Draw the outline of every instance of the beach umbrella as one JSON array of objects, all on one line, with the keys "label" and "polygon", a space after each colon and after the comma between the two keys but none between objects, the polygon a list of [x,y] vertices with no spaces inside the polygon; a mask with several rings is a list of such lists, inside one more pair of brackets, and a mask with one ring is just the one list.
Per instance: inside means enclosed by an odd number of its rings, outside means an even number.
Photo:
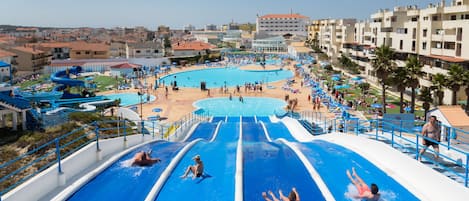
[{"label": "beach umbrella", "polygon": [[362,78],[358,76],[357,77],[351,78],[351,80],[358,81],[358,80],[362,80]]},{"label": "beach umbrella", "polygon": [[340,79],[340,77],[332,77],[331,79],[334,81],[339,81]]},{"label": "beach umbrella", "polygon": [[376,108],[382,108],[382,104],[376,103],[372,104],[371,103],[371,107]]},{"label": "beach umbrella", "polygon": [[153,108],[153,110],[151,111],[156,112],[161,112],[163,110],[160,108]]},{"label": "beach umbrella", "polygon": [[411,111],[411,108],[410,107],[406,107],[405,106],[404,111],[409,112]]},{"label": "beach umbrella", "polygon": [[160,119],[160,116],[156,115],[157,116],[150,116],[146,118],[150,121],[156,121]]}]

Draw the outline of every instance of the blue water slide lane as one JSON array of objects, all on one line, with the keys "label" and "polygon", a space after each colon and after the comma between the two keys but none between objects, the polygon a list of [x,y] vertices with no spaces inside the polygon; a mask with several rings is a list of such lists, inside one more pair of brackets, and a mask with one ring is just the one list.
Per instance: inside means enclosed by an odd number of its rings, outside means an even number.
[{"label": "blue water slide lane", "polygon": [[189,138],[186,140],[185,141],[189,142],[198,138],[204,139],[208,141],[209,141],[214,134],[215,131],[217,126],[217,123],[200,123],[195,129]]},{"label": "blue water slide lane", "polygon": [[264,142],[268,141],[263,128],[260,123],[241,123],[244,125],[242,126],[243,132],[242,139],[243,137],[243,143],[246,142]]},{"label": "blue water slide lane", "polygon": [[265,126],[267,130],[269,136],[274,142],[276,139],[283,138],[288,141],[292,142],[296,142],[297,140],[293,137],[288,129],[282,122],[277,122],[279,123],[264,123]]},{"label": "blue water slide lane", "polygon": [[[198,143],[189,150],[173,170],[171,174],[162,187],[155,200],[160,200],[164,201],[171,200],[202,200],[207,201],[234,200],[235,179],[236,165],[236,156],[237,140],[239,136],[239,123],[223,123],[220,127],[217,136],[212,143],[203,141]],[[191,174],[185,179],[180,178],[188,166],[194,164],[192,158],[196,155],[200,155],[205,167],[204,176],[200,178],[193,179]]]},{"label": "blue water slide lane", "polygon": [[240,122],[240,117],[238,116],[228,116],[226,121],[229,122]]},{"label": "blue water slide lane", "polygon": [[[66,74],[66,70],[61,70],[63,71],[58,71],[52,74],[51,77],[51,81],[56,83],[61,84],[73,86],[84,86],[84,81],[80,80],[72,79],[68,77],[70,76]],[[78,66],[77,67],[73,67],[69,69],[69,73],[72,74],[77,74],[81,72],[82,68]]]},{"label": "blue water slide lane", "polygon": [[217,117],[213,117],[211,122],[216,123],[218,123],[220,121],[225,121],[226,117],[224,116],[215,116]]},{"label": "blue water slide lane", "polygon": [[[80,201],[84,200],[91,201],[111,200],[115,201],[120,200],[129,200],[130,197],[133,200],[144,200],[153,185],[162,173],[167,167],[170,162],[186,143],[172,143],[163,141],[159,141],[142,146],[126,154],[111,165],[83,186],[71,196],[68,200],[73,201],[75,200]],[[135,154],[142,150],[147,151],[152,150],[151,156],[160,158],[161,162],[148,167],[130,166],[129,164]]]},{"label": "blue water slide lane", "polygon": [[[264,137],[264,141],[255,136],[265,135],[263,129],[256,129],[250,128],[246,133],[243,125],[243,194],[244,200],[262,200],[262,193],[271,190],[276,193],[278,198],[278,190],[282,190],[287,195],[293,187],[296,187],[302,200],[325,200],[323,195],[298,156],[285,144],[278,142],[267,142]],[[250,139],[256,139],[260,141],[253,141]],[[256,133],[252,131],[263,132],[261,133]]]},{"label": "blue water slide lane", "polygon": [[337,201],[338,200],[353,200],[349,194],[355,195],[356,191],[346,174],[346,170],[355,167],[358,175],[369,185],[374,182],[378,185],[381,195],[381,199],[389,201],[394,200],[405,200],[407,201],[418,200],[415,196],[380,169],[358,154],[341,146],[321,140],[316,140],[308,143],[294,143],[308,159],[309,161],[317,171]]},{"label": "blue water slide lane", "polygon": [[243,116],[242,118],[242,122],[255,122],[255,118],[252,116]]},{"label": "blue water slide lane", "polygon": [[261,122],[267,123],[271,122],[270,118],[267,116],[256,116],[258,122],[263,121]]}]

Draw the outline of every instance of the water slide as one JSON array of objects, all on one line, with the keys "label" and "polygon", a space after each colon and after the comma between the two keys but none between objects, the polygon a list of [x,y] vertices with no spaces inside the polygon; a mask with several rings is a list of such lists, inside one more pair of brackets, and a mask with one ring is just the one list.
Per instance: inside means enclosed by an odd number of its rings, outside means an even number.
[{"label": "water slide", "polygon": [[[78,200],[77,201],[85,200],[89,201],[114,200],[143,200],[153,185],[168,166],[173,158],[174,158],[187,143],[175,143],[160,141],[152,143],[131,151],[123,156],[83,186],[70,197],[67,199],[70,201]],[[142,150],[146,151],[153,150],[151,156],[160,158],[161,162],[148,167],[131,166],[132,159],[135,154]],[[57,198],[57,200],[61,200],[61,198]]]},{"label": "water slide", "polygon": [[[191,142],[178,143],[162,141],[157,141],[131,151],[127,153],[114,162],[108,167],[101,172],[97,172],[93,178],[78,189],[68,200],[128,200],[130,197],[133,200],[144,200],[152,187],[157,181],[173,160],[177,160],[178,155],[183,156],[182,150]],[[131,166],[131,162],[134,155],[141,150],[147,151],[152,150],[152,157],[160,158],[161,162],[148,167]],[[209,139],[214,132],[206,135],[204,127],[210,127],[203,124],[198,125],[204,128],[194,130],[192,136],[204,136]],[[66,193],[58,195],[54,200],[61,200],[67,197]],[[197,140],[191,143],[199,142]]]},{"label": "water slide", "polygon": [[76,75],[82,72],[82,67],[78,66],[73,67],[68,69],[68,73],[67,75],[67,70],[58,71],[52,74],[50,78],[52,82],[54,82],[58,84],[61,84],[71,86],[84,86],[84,81],[81,80],[71,79],[69,75],[72,74]]},{"label": "water slide", "polygon": [[281,138],[291,142],[295,142],[297,141],[291,134],[287,127],[281,122],[276,122],[278,123],[264,123],[265,126],[271,139],[274,140]]},{"label": "water slide", "polygon": [[101,101],[96,101],[83,103],[79,105],[80,106],[78,107],[82,109],[77,109],[68,107],[59,107],[57,108],[46,112],[46,115],[51,115],[63,110],[71,110],[77,112],[88,112],[93,111],[96,109],[96,105],[105,104],[114,102],[114,100],[99,100]]},{"label": "water slide", "polygon": [[301,150],[302,153],[307,157],[309,161],[317,171],[333,195],[336,200],[355,200],[351,197],[357,194],[357,190],[351,183],[346,174],[346,170],[355,167],[358,175],[367,183],[376,183],[379,187],[382,200],[419,200],[415,196],[384,172],[367,160],[356,153],[341,146],[321,140],[315,140],[308,143],[292,143]]},{"label": "water slide", "polygon": [[319,188],[302,162],[299,158],[288,146],[281,142],[268,142],[262,126],[259,124],[251,123],[247,125],[243,124],[243,182],[244,180],[243,190],[244,200],[262,200],[262,193],[271,190],[278,195],[278,190],[282,190],[286,195],[295,186],[300,194],[301,200],[326,200]]},{"label": "water slide", "polygon": [[192,134],[187,137],[185,141],[189,141],[189,142],[199,138],[201,139],[208,140],[206,141],[210,140],[211,136],[213,136],[218,124],[219,123],[215,123],[203,122],[197,126]]},{"label": "water slide", "polygon": [[[207,201],[234,200],[235,194],[235,181],[237,149],[237,143],[239,136],[239,123],[221,123],[217,136],[213,142],[200,141],[187,152],[177,166],[173,169],[171,174],[159,191],[155,200],[167,201],[168,200],[202,200]],[[192,158],[196,155],[200,155],[205,167],[204,175],[200,178],[192,179],[190,174],[188,178],[182,179],[180,177],[184,172],[188,165],[194,164]]]}]

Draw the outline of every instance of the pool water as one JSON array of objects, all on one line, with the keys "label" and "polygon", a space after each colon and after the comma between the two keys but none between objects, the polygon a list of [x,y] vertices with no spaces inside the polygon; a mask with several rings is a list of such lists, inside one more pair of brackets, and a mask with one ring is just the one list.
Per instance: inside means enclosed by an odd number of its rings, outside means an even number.
[{"label": "pool water", "polygon": [[[116,93],[118,94],[113,94],[105,95],[105,98],[114,100],[121,99],[120,107],[121,106],[126,106],[135,105],[140,103],[140,95],[139,97],[137,93]],[[145,94],[141,96],[143,103],[149,102],[147,100],[147,94]],[[150,96],[150,102],[155,100],[156,98],[155,96],[151,95]]]},{"label": "pool water", "polygon": [[244,84],[248,82],[251,83],[260,82],[264,83],[273,82],[290,78],[294,75],[292,72],[288,70],[242,70],[236,67],[228,67],[224,68],[215,68],[187,71],[168,75],[161,78],[159,80],[160,83],[164,82],[166,86],[175,81],[176,81],[178,87],[200,88],[201,82],[206,81],[206,88],[219,88],[223,86],[232,87],[237,85],[244,86]]},{"label": "pool water", "polygon": [[216,116],[266,116],[273,115],[277,112],[282,110],[286,106],[286,102],[280,99],[270,98],[243,97],[243,102],[239,101],[239,96],[233,96],[232,101],[228,97],[216,98],[212,98],[200,100],[194,103],[194,107],[199,108],[193,113],[200,114]]}]

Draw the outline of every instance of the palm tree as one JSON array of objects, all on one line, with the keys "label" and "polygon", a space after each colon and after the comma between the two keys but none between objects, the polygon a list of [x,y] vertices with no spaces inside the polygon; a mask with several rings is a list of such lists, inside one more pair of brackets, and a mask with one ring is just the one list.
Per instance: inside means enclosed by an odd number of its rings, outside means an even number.
[{"label": "palm tree", "polygon": [[469,115],[469,71],[466,71],[464,74],[465,91],[467,97],[466,102],[465,109],[466,113],[468,113]]},{"label": "palm tree", "polygon": [[436,96],[438,97],[438,105],[442,105],[444,94],[443,88],[444,88],[447,78],[444,74],[438,73],[437,74],[433,76],[432,83],[433,84],[431,88],[432,90],[436,92]]},{"label": "palm tree", "polygon": [[375,52],[376,56],[376,58],[372,61],[372,65],[373,67],[380,84],[381,84],[382,90],[382,109],[383,113],[386,113],[386,86],[388,85],[389,81],[389,77],[392,72],[396,67],[396,63],[393,60],[394,51],[388,46],[382,45],[383,46],[377,48]]},{"label": "palm tree", "polygon": [[424,113],[424,119],[426,122],[427,115],[426,115],[430,107],[430,103],[433,102],[432,96],[431,94],[431,90],[428,88],[423,88],[421,91],[420,89],[419,100],[425,102],[423,103]]},{"label": "palm tree", "polygon": [[400,113],[404,113],[403,103],[404,97],[404,92],[406,88],[407,84],[406,85],[407,78],[406,80],[407,73],[405,68],[401,68],[399,67],[392,73],[390,79],[392,84],[396,87],[400,94]]},{"label": "palm tree", "polygon": [[464,75],[465,71],[463,67],[457,64],[451,64],[449,68],[448,75],[448,79],[446,83],[446,87],[448,87],[452,92],[452,105],[456,105],[457,103],[457,93],[464,84]]},{"label": "palm tree", "polygon": [[407,82],[411,88],[411,113],[414,113],[415,109],[415,102],[416,94],[415,90],[419,85],[419,78],[423,76],[422,67],[422,66],[416,56],[412,56],[407,59],[406,66],[406,71],[408,74],[408,78]]}]

